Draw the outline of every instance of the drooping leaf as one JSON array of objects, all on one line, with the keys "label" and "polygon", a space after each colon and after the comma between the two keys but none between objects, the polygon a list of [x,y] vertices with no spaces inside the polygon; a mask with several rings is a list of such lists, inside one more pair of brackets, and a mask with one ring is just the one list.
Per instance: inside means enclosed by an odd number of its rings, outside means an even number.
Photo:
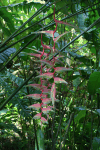
[{"label": "drooping leaf", "polygon": [[94,136],[92,145],[94,150],[98,149],[97,150],[100,148],[100,137],[95,137]]},{"label": "drooping leaf", "polygon": [[90,76],[88,84],[88,92],[92,95],[94,95],[95,94],[97,89],[100,88],[100,72],[93,72]]},{"label": "drooping leaf", "polygon": [[[37,133],[35,134],[37,134],[37,138],[39,149],[40,150],[45,150],[44,141],[44,134],[42,130],[41,129],[37,129]],[[36,140],[35,143],[35,150],[39,150],[37,148]],[[46,121],[46,119],[42,117],[42,121]]]},{"label": "drooping leaf", "polygon": [[[4,18],[4,20],[6,24],[6,26],[8,26],[10,30],[10,31],[12,34],[15,30],[13,16],[14,14],[10,12],[4,7],[3,7],[1,8],[0,9],[0,16],[3,20]],[[13,15],[12,16],[12,14],[13,14]]]},{"label": "drooping leaf", "polygon": [[79,120],[84,117],[85,117],[86,113],[86,110],[81,110],[74,119],[76,123],[79,123]]}]

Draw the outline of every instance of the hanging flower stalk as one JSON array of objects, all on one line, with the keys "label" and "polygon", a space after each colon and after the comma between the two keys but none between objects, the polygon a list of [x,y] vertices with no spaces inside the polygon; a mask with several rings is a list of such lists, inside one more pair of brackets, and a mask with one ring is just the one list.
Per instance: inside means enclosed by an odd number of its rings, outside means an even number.
[{"label": "hanging flower stalk", "polygon": [[[49,117],[48,112],[52,110],[52,106],[48,106],[47,104],[52,101],[53,106],[54,108],[54,103],[57,99],[56,98],[56,83],[67,83],[66,81],[58,77],[55,77],[55,72],[64,71],[66,71],[71,70],[71,69],[63,67],[55,67],[56,62],[58,61],[56,56],[55,58],[53,54],[53,58],[50,62],[48,59],[50,54],[51,54],[51,50],[52,51],[54,55],[55,50],[56,52],[55,45],[55,44],[59,38],[63,36],[63,35],[67,33],[67,32],[64,33],[54,39],[54,33],[56,32],[57,28],[57,23],[65,24],[68,25],[72,25],[65,22],[56,20],[55,17],[55,6],[54,9],[54,20],[56,24],[56,27],[54,31],[45,31],[33,32],[35,33],[47,33],[51,34],[54,42],[54,46],[53,47],[47,46],[49,45],[44,45],[42,41],[42,34],[41,35],[41,44],[43,47],[43,51],[36,51],[41,54],[34,54],[32,53],[28,54],[39,58],[40,58],[41,65],[40,74],[38,77],[40,77],[40,84],[31,84],[28,86],[32,86],[41,90],[41,94],[31,94],[26,96],[28,97],[32,97],[34,99],[41,99],[41,103],[39,104],[34,104],[30,106],[29,107],[37,109],[40,109],[41,112],[35,115],[34,118],[36,119],[40,118],[41,119],[41,123],[43,122],[47,122],[48,118]],[[52,86],[49,82],[48,79],[50,79],[53,78],[54,82],[53,81]],[[49,49],[50,50],[48,54],[47,52],[46,54],[45,49]],[[47,116],[45,119],[42,114],[43,113],[47,115]],[[43,63],[47,64],[43,67]],[[53,69],[53,72],[50,72],[51,69]],[[46,85],[44,84],[49,83]],[[49,67],[49,68],[47,67],[48,65]],[[42,79],[45,78],[45,80]],[[51,90],[50,88],[51,86]]]}]

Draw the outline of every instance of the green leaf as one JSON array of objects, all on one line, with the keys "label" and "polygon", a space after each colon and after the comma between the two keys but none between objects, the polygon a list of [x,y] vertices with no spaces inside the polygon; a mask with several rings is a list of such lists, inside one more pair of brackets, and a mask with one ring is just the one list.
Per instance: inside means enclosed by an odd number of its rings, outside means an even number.
[{"label": "green leaf", "polygon": [[96,55],[96,48],[95,47],[91,47],[90,51]]},{"label": "green leaf", "polygon": [[22,136],[22,134],[18,128],[13,124],[7,124],[3,122],[0,123],[0,128],[3,129],[8,129],[12,130],[17,133],[21,136]]},{"label": "green leaf", "polygon": [[0,15],[3,20],[4,18],[4,20],[6,24],[9,28],[11,33],[13,33],[15,30],[13,18],[13,14],[10,12],[8,12],[6,8],[2,8],[1,10],[0,8]]},{"label": "green leaf", "polygon": [[85,56],[83,56],[73,52],[69,52],[69,54],[73,57],[74,57],[75,60],[79,60],[79,61],[84,63],[85,65],[89,66],[94,65],[94,62],[90,59]]},{"label": "green leaf", "polygon": [[24,52],[20,52],[20,55],[19,53],[20,58],[24,60],[25,61],[27,61],[28,57],[28,55]]},{"label": "green leaf", "polygon": [[79,120],[84,117],[85,117],[86,113],[86,110],[81,110],[74,119],[75,122],[78,123],[79,123]]},{"label": "green leaf", "polygon": [[[37,138],[38,142],[39,150],[45,150],[44,145],[44,135],[41,129],[38,129],[37,132]],[[35,150],[37,150],[36,140],[35,143]]]},{"label": "green leaf", "polygon": [[[59,9],[64,6],[66,6],[67,1],[63,0],[61,1],[63,2],[60,1],[56,3],[56,8]],[[64,7],[64,9],[59,10],[63,13],[68,15],[68,11],[67,7]]]},{"label": "green leaf", "polygon": [[100,109],[96,109],[96,111],[100,116]]},{"label": "green leaf", "polygon": [[[78,25],[81,30],[85,30],[86,28],[86,26],[84,24],[85,20],[87,17],[88,13],[84,14],[86,13],[81,13],[83,14],[79,14],[75,17],[77,17]],[[75,8],[77,12],[79,9],[81,9],[81,7],[78,3],[78,6],[76,3]]]},{"label": "green leaf", "polygon": [[9,48],[7,49],[1,53],[0,54],[0,63],[3,63],[8,60],[8,59],[11,54],[16,52],[16,49],[14,48]]},{"label": "green leaf", "polygon": [[77,77],[77,78],[73,80],[73,87],[74,85],[77,89],[78,86],[81,82],[81,78],[79,77]]},{"label": "green leaf", "polygon": [[88,84],[88,92],[92,95],[94,95],[95,94],[97,89],[100,88],[100,72],[93,72],[90,76]]},{"label": "green leaf", "polygon": [[99,150],[100,146],[100,137],[98,138],[99,137],[94,137],[93,140],[93,145],[92,143],[93,149],[94,150]]},{"label": "green leaf", "polygon": [[8,70],[6,75],[11,81],[15,82],[19,87],[23,82],[23,79],[19,77],[17,77],[14,75],[14,71],[13,73],[10,73]]}]

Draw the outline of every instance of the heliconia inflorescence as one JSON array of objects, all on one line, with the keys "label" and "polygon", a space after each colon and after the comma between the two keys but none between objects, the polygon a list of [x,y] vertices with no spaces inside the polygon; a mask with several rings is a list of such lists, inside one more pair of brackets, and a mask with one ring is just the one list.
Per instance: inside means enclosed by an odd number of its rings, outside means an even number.
[{"label": "heliconia inflorescence", "polygon": [[[61,21],[56,20],[55,17],[55,6],[54,9],[54,20],[56,24],[56,27],[54,31],[41,31],[37,33],[42,33],[41,34],[41,44],[43,48],[43,51],[36,51],[41,54],[34,54],[32,53],[28,54],[39,58],[40,58],[41,65],[40,74],[38,77],[40,77],[40,84],[32,84],[28,85],[31,86],[35,88],[37,88],[41,90],[41,94],[33,94],[27,95],[27,97],[31,97],[37,100],[37,99],[41,99],[41,104],[37,103],[30,106],[29,106],[30,108],[39,109],[42,111],[34,116],[35,119],[41,119],[41,123],[43,122],[47,122],[47,121],[49,117],[48,112],[51,111],[54,106],[54,102],[57,101],[56,96],[56,83],[63,83],[67,84],[68,83],[64,80],[58,77],[55,77],[55,72],[71,70],[70,68],[60,67],[55,67],[55,63],[59,60],[56,59],[58,58],[53,56],[53,58],[50,62],[48,59],[48,58],[52,51],[54,55],[55,50],[56,51],[55,47],[55,43],[63,34],[62,34],[54,39],[54,33],[56,32],[57,28],[57,23],[69,25],[71,26],[71,24]],[[51,34],[54,42],[54,46],[53,47],[47,46],[49,45],[44,45],[42,41],[42,35],[43,33],[47,33]],[[54,82],[52,84],[48,82],[48,79],[51,79],[52,77]],[[49,49],[50,50],[49,53],[45,53],[45,49]],[[47,118],[44,118],[42,114],[43,113],[47,115]],[[49,103],[52,102],[53,106],[48,106],[48,102]],[[43,62],[46,64],[45,67],[42,66]],[[53,72],[50,72],[51,69],[53,69]],[[49,83],[46,86],[45,83]],[[48,64],[49,68],[46,67]],[[45,78],[45,80],[42,79]],[[34,32],[36,33],[38,32]],[[50,88],[51,86],[51,90]],[[47,79],[47,82],[46,81]]]}]

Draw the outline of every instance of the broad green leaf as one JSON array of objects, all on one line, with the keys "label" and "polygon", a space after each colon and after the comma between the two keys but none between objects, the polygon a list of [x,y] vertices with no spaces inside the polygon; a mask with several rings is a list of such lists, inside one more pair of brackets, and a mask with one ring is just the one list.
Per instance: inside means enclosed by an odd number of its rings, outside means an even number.
[{"label": "broad green leaf", "polygon": [[99,150],[100,148],[100,137],[94,137],[93,140],[92,147],[93,145],[93,150]]},{"label": "broad green leaf", "polygon": [[8,30],[0,20],[0,28],[2,29],[4,34],[8,36],[10,36],[11,32],[10,34],[9,28]]},{"label": "broad green leaf", "polygon": [[93,72],[90,76],[88,84],[88,92],[92,95],[94,95],[95,94],[97,89],[100,88],[100,72]]},{"label": "broad green leaf", "polygon": [[81,110],[76,116],[74,119],[75,123],[79,123],[79,120],[84,117],[85,117],[86,113],[86,110]]},{"label": "broad green leaf", "polygon": [[[44,135],[42,130],[40,129],[38,129],[37,132],[37,138],[39,149],[40,150],[45,150],[44,143]],[[35,140],[35,150],[37,150],[37,145]],[[42,118],[43,121],[45,118]]]},{"label": "broad green leaf", "polygon": [[67,1],[63,0],[62,1],[58,1],[56,4],[56,8],[59,9],[64,6],[66,6],[66,7],[65,7],[62,9],[60,11],[65,14],[68,15],[68,11],[67,6],[65,5],[67,5]]},{"label": "broad green leaf", "polygon": [[12,13],[7,11],[6,7],[4,7],[0,9],[0,17],[3,18],[6,23],[6,24],[9,28],[11,33],[13,33],[15,30],[14,24],[13,15]]},{"label": "broad green leaf", "polygon": [[10,3],[6,0],[2,0],[4,1],[1,1],[2,6],[5,6],[9,4]]},{"label": "broad green leaf", "polygon": [[92,47],[91,46],[90,51],[96,55],[96,48],[94,47]]}]

